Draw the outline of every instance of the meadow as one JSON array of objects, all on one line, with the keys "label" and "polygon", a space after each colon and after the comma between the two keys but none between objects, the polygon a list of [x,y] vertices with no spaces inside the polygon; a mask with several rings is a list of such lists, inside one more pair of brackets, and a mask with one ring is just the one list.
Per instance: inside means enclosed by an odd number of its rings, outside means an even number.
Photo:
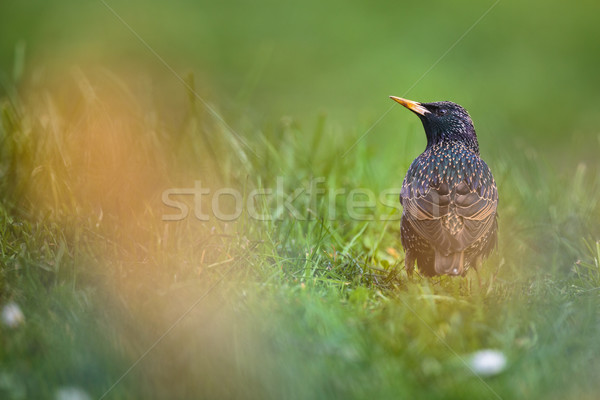
[{"label": "meadow", "polygon": [[[429,398],[434,399],[597,399],[600,343],[600,115],[597,4],[587,1],[575,9],[561,2],[396,2],[212,2],[60,2],[4,2],[0,9],[0,307],[17,304],[22,316],[0,324],[0,399],[231,399]],[[492,169],[499,189],[499,247],[481,268],[482,285],[472,271],[465,278],[406,276],[396,193],[411,162],[427,143],[418,118],[389,99],[390,94],[422,101],[453,100],[469,110],[477,130],[482,156]],[[470,363],[474,352],[494,348],[506,357],[506,367],[494,374],[481,373]]]}]

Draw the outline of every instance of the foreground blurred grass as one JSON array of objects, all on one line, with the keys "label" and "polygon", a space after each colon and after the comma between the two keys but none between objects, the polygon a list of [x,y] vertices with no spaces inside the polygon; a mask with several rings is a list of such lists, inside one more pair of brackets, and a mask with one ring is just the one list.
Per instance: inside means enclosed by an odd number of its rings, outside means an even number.
[{"label": "foreground blurred grass", "polygon": [[[241,6],[184,4],[168,7],[115,3],[120,13],[174,65],[200,65],[201,72],[182,75],[200,94],[219,100],[217,109],[248,143],[246,147],[196,99],[156,70],[160,65],[122,29],[108,13],[93,17],[102,5],[55,2],[52,10],[40,8],[37,21],[30,4],[4,3],[3,32],[0,36],[3,94],[0,104],[0,302],[14,301],[22,306],[27,322],[15,329],[0,326],[0,392],[2,398],[52,398],[58,387],[79,386],[98,399],[183,313],[190,312],[105,398],[494,398],[492,390],[503,398],[595,398],[598,350],[600,178],[597,96],[597,53],[590,51],[591,10],[554,3],[502,4],[418,86],[418,99],[450,98],[466,105],[474,117],[484,157],[494,171],[501,193],[499,251],[485,264],[482,289],[471,279],[408,279],[404,274],[397,222],[351,220],[343,196],[330,208],[325,196],[312,201],[302,196],[294,203],[307,220],[297,220],[267,200],[256,207],[284,218],[256,222],[244,214],[235,222],[161,221],[162,214],[172,212],[160,202],[163,189],[192,186],[196,179],[214,190],[231,186],[247,196],[253,188],[274,188],[282,176],[286,193],[313,186],[321,176],[325,190],[368,188],[376,192],[399,185],[409,163],[425,146],[418,121],[401,110],[390,114],[345,157],[348,146],[390,107],[388,94],[402,94],[489,5],[476,9],[464,4],[435,3],[429,6],[344,3],[296,8],[292,18],[286,5],[270,4],[269,13]],[[503,351],[509,359],[507,371],[483,382],[461,363],[472,351],[491,347]],[[565,29],[546,30],[559,14]],[[40,38],[59,27],[52,46]],[[25,50],[13,57],[17,40],[25,39]],[[388,214],[392,209],[378,205],[374,215]]]}]

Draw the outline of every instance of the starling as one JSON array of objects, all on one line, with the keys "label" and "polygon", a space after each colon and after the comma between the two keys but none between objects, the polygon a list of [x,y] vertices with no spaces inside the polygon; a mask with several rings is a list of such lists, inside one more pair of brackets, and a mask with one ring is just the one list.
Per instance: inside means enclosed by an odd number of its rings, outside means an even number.
[{"label": "starling", "polygon": [[429,103],[421,103],[391,96],[396,101],[418,115],[423,124],[427,139],[426,149],[410,165],[401,189],[400,200],[403,210],[401,221],[401,241],[405,251],[405,264],[407,272],[411,275],[416,261],[419,270],[426,276],[443,275],[464,275],[469,267],[478,268],[481,262],[497,246],[497,214],[498,194],[496,184],[488,166],[480,157],[478,142],[472,121],[466,110],[458,104],[446,101]]}]

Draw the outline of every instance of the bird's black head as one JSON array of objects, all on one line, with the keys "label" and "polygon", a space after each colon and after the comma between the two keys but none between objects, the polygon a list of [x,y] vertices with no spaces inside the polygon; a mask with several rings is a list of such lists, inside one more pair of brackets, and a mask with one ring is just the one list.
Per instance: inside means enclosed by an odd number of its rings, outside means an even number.
[{"label": "bird's black head", "polygon": [[397,97],[389,96],[394,100],[406,107],[418,115],[422,122],[427,136],[427,146],[429,147],[444,141],[457,141],[465,144],[472,150],[479,154],[479,149],[476,135],[473,123],[467,111],[462,107],[455,103],[447,101],[427,103],[421,103]]}]

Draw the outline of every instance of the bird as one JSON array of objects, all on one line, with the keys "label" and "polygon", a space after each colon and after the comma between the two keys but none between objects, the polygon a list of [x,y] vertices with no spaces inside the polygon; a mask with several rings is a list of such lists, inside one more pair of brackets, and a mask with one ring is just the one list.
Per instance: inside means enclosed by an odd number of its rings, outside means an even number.
[{"label": "bird", "polygon": [[479,280],[478,268],[497,246],[498,226],[497,220],[498,190],[491,170],[481,157],[476,133],[471,117],[463,107],[450,101],[422,103],[393,96],[389,97],[410,110],[420,118],[427,138],[426,148],[411,164],[404,178],[400,193],[400,202],[402,206],[401,227],[401,242],[405,252],[405,266],[408,276],[412,275],[416,263],[419,270],[424,276],[435,276],[439,275],[464,276],[470,268],[476,269]]}]

